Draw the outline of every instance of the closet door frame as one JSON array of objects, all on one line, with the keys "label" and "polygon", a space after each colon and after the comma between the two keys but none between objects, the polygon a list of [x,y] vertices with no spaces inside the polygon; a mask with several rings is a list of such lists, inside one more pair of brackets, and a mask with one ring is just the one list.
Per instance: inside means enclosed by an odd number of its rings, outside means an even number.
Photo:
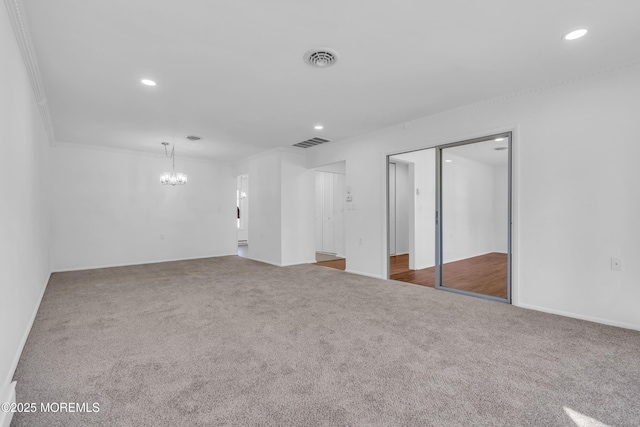
[{"label": "closet door frame", "polygon": [[[436,146],[436,201],[435,224],[436,245],[435,276],[435,288],[437,289],[511,304],[512,300],[512,180],[512,132],[505,132],[497,134],[438,146]],[[442,184],[443,178],[442,173],[443,149],[488,141],[497,138],[506,138],[508,143],[508,195],[507,234],[507,297],[503,298],[444,286],[442,282],[443,278],[442,270],[443,264],[443,251],[442,190]]]}]

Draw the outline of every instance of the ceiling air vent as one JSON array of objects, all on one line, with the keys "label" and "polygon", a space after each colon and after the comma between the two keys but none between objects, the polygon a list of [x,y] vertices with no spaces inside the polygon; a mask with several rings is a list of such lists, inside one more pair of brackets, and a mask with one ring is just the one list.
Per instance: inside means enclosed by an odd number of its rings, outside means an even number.
[{"label": "ceiling air vent", "polygon": [[329,142],[330,142],[330,140],[318,137],[315,137],[308,140],[293,144],[293,146],[303,148],[307,148],[322,144]]},{"label": "ceiling air vent", "polygon": [[304,56],[305,61],[312,66],[321,68],[328,67],[332,65],[336,62],[338,58],[338,54],[334,51],[330,49],[312,49],[314,50],[307,51]]}]

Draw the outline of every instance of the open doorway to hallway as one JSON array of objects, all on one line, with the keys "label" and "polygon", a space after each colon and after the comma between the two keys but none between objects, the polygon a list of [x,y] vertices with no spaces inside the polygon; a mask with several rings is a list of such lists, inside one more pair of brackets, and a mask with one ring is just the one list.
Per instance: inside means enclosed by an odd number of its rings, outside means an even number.
[{"label": "open doorway to hallway", "polygon": [[237,207],[237,231],[238,255],[242,257],[247,257],[249,249],[249,202],[248,204],[249,190],[248,185],[249,178],[247,174],[237,176],[237,189],[236,193]]},{"label": "open doorway to hallway", "polygon": [[[511,133],[505,133],[388,157],[388,203],[389,275],[391,279],[507,302],[511,301],[510,283],[511,197]],[[406,255],[399,248],[401,223],[408,221],[409,249]]]},{"label": "open doorway to hallway", "polygon": [[346,173],[346,161],[326,165],[316,169],[315,184],[315,232],[316,254],[316,264],[323,266],[345,270],[346,266],[345,249],[345,209],[346,189],[345,185]]}]

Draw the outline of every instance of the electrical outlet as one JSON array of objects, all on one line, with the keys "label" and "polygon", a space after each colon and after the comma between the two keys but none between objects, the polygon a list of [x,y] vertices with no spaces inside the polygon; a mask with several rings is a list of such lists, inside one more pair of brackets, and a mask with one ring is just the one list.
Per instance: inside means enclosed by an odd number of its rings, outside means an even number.
[{"label": "electrical outlet", "polygon": [[623,269],[623,260],[620,258],[611,258],[611,270],[618,271],[622,271]]},{"label": "electrical outlet", "polygon": [[363,244],[363,238],[360,237],[359,240],[359,245],[362,246]]}]

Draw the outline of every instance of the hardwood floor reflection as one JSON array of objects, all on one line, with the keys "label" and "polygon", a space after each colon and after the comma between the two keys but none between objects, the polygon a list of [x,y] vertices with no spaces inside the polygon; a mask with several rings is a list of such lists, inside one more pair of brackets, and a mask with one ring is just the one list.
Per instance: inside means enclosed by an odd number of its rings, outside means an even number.
[{"label": "hardwood floor reflection", "polygon": [[324,266],[322,267],[328,267],[344,271],[346,268],[346,261],[345,257],[340,259],[332,260],[316,262],[316,263],[312,265]]},{"label": "hardwood floor reflection", "polygon": [[[501,253],[490,253],[484,255],[444,264],[443,269],[443,283],[448,287],[504,298],[507,297],[508,276],[507,263],[507,254]],[[418,270],[409,270],[409,261],[408,254],[390,257],[390,279],[431,287],[435,287],[435,267]]]}]

